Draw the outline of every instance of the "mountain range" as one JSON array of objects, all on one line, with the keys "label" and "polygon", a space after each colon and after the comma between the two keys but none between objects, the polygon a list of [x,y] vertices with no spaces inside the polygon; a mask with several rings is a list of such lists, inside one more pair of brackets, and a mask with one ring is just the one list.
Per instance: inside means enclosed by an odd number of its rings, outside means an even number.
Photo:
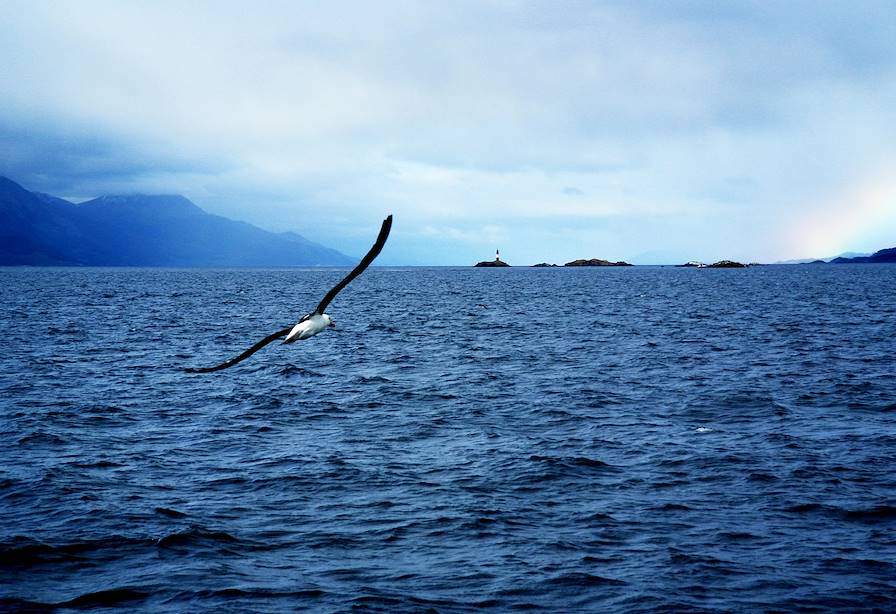
[{"label": "mountain range", "polygon": [[830,264],[844,264],[867,263],[896,263],[896,247],[880,250],[868,256],[846,257],[840,256],[829,261]]},{"label": "mountain range", "polygon": [[126,195],[104,196],[78,204],[50,195],[29,191],[13,181],[0,176],[0,265],[162,266],[171,267],[190,267],[351,265],[357,260],[291,232],[273,233],[246,223],[207,213],[181,195]]}]

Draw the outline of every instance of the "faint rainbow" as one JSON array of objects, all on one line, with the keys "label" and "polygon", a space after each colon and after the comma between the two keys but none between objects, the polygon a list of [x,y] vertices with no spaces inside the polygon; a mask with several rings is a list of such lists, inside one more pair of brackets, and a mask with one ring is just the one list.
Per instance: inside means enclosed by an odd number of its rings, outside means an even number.
[{"label": "faint rainbow", "polygon": [[[883,228],[892,227],[894,234],[892,243],[896,246],[896,177],[891,168],[888,174],[876,174],[871,178],[851,186],[823,203],[800,220],[792,229],[789,241],[798,257],[823,257],[856,250],[866,237],[879,233]],[[880,248],[892,246],[883,244]]]}]

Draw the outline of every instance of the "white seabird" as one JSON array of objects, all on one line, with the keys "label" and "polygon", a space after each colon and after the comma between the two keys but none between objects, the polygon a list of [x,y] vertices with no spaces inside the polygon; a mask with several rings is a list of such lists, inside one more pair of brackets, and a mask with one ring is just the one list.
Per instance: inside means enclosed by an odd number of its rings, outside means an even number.
[{"label": "white seabird", "polygon": [[391,229],[393,215],[389,215],[383,222],[378,236],[373,246],[352,271],[326,294],[314,311],[305,315],[293,326],[282,329],[264,338],[239,355],[213,367],[201,368],[187,368],[186,372],[200,373],[211,372],[225,369],[242,361],[273,341],[285,336],[283,343],[287,344],[300,340],[304,340],[316,335],[329,327],[335,327],[335,321],[324,311],[328,305],[343,288],[366,269],[379,254],[385,244]]},{"label": "white seabird", "polygon": [[327,314],[322,314],[314,313],[301,320],[291,329],[283,343],[288,344],[298,340],[304,340],[321,332],[328,327],[335,327],[335,321]]}]

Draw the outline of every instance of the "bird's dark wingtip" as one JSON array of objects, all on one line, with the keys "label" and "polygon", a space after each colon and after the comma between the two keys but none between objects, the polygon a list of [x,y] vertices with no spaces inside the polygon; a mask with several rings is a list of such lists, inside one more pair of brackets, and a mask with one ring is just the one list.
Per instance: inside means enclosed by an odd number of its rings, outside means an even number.
[{"label": "bird's dark wingtip", "polygon": [[207,368],[198,368],[188,367],[183,369],[187,373],[205,373],[213,371],[215,369]]}]

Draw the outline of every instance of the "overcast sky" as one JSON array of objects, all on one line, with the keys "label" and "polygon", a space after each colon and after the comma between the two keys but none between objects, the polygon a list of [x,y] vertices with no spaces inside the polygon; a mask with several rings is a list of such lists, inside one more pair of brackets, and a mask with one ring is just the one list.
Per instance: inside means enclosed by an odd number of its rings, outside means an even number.
[{"label": "overcast sky", "polygon": [[364,252],[386,213],[395,213],[395,227],[381,264],[464,265],[492,257],[496,248],[511,265],[595,257],[644,263],[731,259],[766,262],[896,246],[896,5],[891,1],[812,1],[428,2],[0,2],[0,173],[32,189],[78,200],[110,193],[182,193],[209,212],[247,221],[270,230],[291,230],[355,256]]}]

